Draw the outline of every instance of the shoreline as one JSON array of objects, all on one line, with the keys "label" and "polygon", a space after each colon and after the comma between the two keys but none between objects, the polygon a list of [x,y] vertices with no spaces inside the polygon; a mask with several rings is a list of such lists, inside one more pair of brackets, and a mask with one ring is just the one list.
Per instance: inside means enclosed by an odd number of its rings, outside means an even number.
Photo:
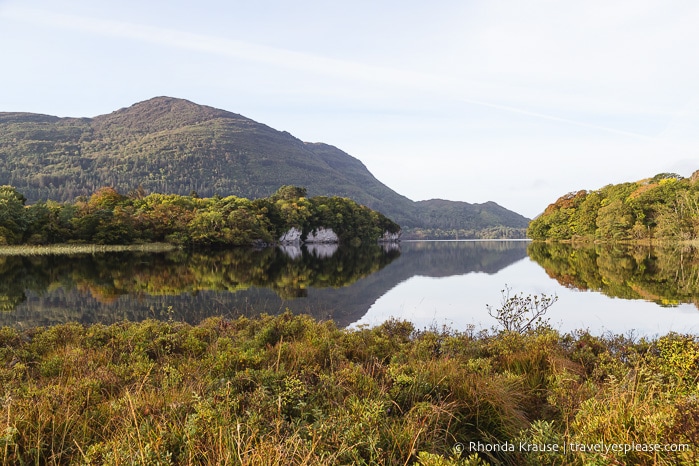
[{"label": "shoreline", "polygon": [[579,238],[563,240],[555,240],[549,239],[543,240],[539,240],[528,238],[529,241],[536,243],[538,242],[552,244],[556,243],[576,245],[610,245],[619,244],[637,246],[655,247],[674,246],[684,246],[699,247],[699,239],[685,240],[655,239],[629,240],[604,240]]},{"label": "shoreline", "polygon": [[112,252],[168,252],[180,249],[179,246],[168,243],[147,243],[143,244],[119,245],[77,244],[34,245],[36,246],[24,245],[0,246],[0,256],[35,255],[57,255],[86,254]]}]

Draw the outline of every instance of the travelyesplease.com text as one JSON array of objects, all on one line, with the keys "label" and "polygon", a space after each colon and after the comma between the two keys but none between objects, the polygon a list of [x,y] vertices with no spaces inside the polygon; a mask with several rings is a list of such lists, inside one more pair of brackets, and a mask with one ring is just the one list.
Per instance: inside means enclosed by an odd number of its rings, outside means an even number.
[{"label": "travelyesplease.com text", "polygon": [[648,452],[684,452],[690,450],[691,445],[678,443],[674,444],[624,443],[565,443],[561,444],[553,443],[540,443],[518,442],[486,443],[478,441],[472,441],[465,444],[459,443],[454,446],[457,451],[480,452],[527,452],[574,453],[615,453]]}]

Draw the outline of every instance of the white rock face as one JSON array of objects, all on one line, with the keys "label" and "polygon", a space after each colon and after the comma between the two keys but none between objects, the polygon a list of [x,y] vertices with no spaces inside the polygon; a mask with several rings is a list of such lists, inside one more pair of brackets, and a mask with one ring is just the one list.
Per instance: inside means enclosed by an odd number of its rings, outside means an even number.
[{"label": "white rock face", "polygon": [[396,233],[391,233],[387,231],[385,231],[381,238],[380,237],[379,242],[396,242],[400,241],[401,231],[399,231]]},{"label": "white rock face", "polygon": [[279,243],[284,245],[293,244],[299,244],[301,240],[302,233],[298,228],[293,227],[282,235],[279,239]]},{"label": "white rock face", "polygon": [[339,238],[335,232],[331,229],[328,229],[321,227],[310,232],[307,236],[305,242],[308,243],[339,243]]}]

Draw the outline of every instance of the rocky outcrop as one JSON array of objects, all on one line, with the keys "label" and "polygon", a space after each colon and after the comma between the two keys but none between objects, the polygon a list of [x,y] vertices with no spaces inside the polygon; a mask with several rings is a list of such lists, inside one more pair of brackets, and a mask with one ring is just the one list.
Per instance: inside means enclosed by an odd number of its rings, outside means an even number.
[{"label": "rocky outcrop", "polygon": [[339,238],[335,232],[331,229],[327,229],[323,227],[315,229],[308,234],[305,239],[304,243],[339,243]]},{"label": "rocky outcrop", "polygon": [[321,227],[313,230],[304,237],[302,231],[295,227],[293,227],[280,236],[278,243],[281,245],[299,245],[303,243],[330,244],[334,244],[339,243],[339,237],[332,229]]},{"label": "rocky outcrop", "polygon": [[302,233],[298,228],[293,227],[279,237],[279,243],[283,245],[291,245],[295,244],[298,245],[301,241]]},{"label": "rocky outcrop", "polygon": [[[330,228],[321,227],[314,229],[304,237],[302,231],[295,227],[294,226],[279,237],[278,242],[281,245],[292,245],[299,246],[304,243],[311,244],[338,244],[340,240],[337,234]],[[385,231],[378,241],[382,243],[399,243],[402,232],[400,231],[393,233]]]},{"label": "rocky outcrop", "polygon": [[395,233],[388,232],[390,231],[385,231],[378,241],[380,242],[395,243],[400,241],[400,238],[402,233],[399,229],[399,231]]}]

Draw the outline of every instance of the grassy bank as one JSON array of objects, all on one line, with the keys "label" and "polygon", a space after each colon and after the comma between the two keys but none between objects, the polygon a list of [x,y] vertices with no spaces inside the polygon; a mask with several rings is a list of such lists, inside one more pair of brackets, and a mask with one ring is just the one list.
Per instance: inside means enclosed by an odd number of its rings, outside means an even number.
[{"label": "grassy bank", "polygon": [[0,256],[16,256],[78,254],[88,254],[112,252],[148,252],[152,253],[167,252],[178,249],[180,246],[164,243],[148,243],[144,244],[122,245],[75,244],[34,245],[0,246]]},{"label": "grassy bank", "polygon": [[[331,323],[289,314],[232,320],[213,318],[196,325],[153,321],[87,326],[68,324],[19,332],[9,328],[0,329],[0,459],[3,464],[417,464],[434,465],[521,464],[698,464],[695,442],[699,441],[699,342],[693,336],[669,335],[652,341],[593,336],[583,331],[567,336],[542,326],[528,332],[415,331],[410,323],[391,321],[372,329],[342,330]],[[570,451],[570,445],[636,445],[635,451]],[[689,451],[647,451],[655,443],[673,450],[686,443]],[[468,447],[483,449],[477,456]]]}]

